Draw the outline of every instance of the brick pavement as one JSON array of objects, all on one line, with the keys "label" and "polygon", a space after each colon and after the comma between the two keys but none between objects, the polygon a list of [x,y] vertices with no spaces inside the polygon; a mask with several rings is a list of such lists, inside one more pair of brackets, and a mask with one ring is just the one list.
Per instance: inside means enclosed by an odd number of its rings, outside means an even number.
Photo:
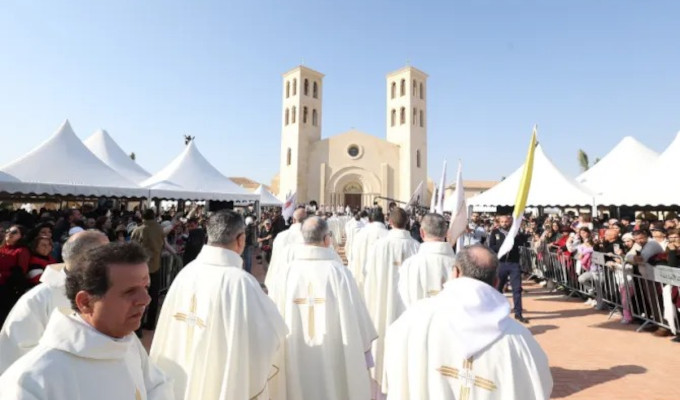
[{"label": "brick pavement", "polygon": [[647,332],[636,333],[637,325],[621,325],[616,314],[609,320],[607,312],[594,310],[576,298],[569,299],[559,294],[549,294],[544,288],[525,282],[525,292],[523,302],[526,317],[531,319],[529,328],[548,355],[554,380],[553,399],[584,400],[669,400],[680,399],[680,388],[675,379],[680,369],[680,343],[672,343],[669,338],[658,338]]}]

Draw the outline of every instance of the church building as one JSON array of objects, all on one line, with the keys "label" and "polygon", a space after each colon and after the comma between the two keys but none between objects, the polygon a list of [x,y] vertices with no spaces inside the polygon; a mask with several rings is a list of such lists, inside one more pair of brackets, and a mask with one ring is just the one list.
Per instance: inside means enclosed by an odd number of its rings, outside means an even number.
[{"label": "church building", "polygon": [[[427,74],[413,67],[408,66],[386,75],[386,138],[382,139],[354,129],[321,140],[321,129],[323,114],[323,74],[303,66],[298,66],[283,75],[282,129],[279,176],[272,181],[272,188],[282,198],[296,191],[298,203],[315,200],[319,205],[363,207],[372,205],[379,197],[407,201],[422,181],[424,189],[422,193],[427,193]],[[378,200],[383,207],[387,201]]]}]

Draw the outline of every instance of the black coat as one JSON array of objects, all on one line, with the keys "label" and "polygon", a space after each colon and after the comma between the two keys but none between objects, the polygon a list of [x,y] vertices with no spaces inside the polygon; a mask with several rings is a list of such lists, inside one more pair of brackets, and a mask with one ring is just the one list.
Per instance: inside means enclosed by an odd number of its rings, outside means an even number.
[{"label": "black coat", "polygon": [[[519,248],[523,246],[527,241],[527,236],[520,232],[516,235],[512,249],[504,256],[499,260],[502,262],[508,262],[519,263],[520,259],[520,255]],[[496,254],[500,251],[501,246],[505,239],[506,235],[499,229],[493,229],[488,237],[488,245]]]}]

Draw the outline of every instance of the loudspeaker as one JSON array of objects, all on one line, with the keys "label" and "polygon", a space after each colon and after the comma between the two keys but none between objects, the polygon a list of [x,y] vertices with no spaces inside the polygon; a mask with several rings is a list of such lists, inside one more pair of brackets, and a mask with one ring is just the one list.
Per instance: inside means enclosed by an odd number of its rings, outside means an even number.
[{"label": "loudspeaker", "polygon": [[234,202],[232,201],[208,201],[207,207],[207,211],[210,212],[215,212],[223,210],[233,210],[234,208]]}]

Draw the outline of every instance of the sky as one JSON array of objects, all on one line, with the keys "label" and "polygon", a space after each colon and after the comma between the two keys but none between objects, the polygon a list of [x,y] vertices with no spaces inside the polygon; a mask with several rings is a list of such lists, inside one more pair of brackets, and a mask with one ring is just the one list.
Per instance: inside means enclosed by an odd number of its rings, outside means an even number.
[{"label": "sky", "polygon": [[386,74],[409,64],[428,73],[428,176],[438,182],[443,160],[448,160],[448,182],[455,179],[456,160],[462,159],[465,180],[497,180],[509,175],[523,163],[533,124],[538,124],[539,139],[549,157],[570,177],[578,174],[577,150],[584,149],[591,159],[603,156],[626,135],[632,135],[656,151],[663,151],[680,129],[680,1],[570,0],[469,0],[465,1],[345,0],[229,1],[121,0],[104,2],[8,0],[0,2],[0,166],[11,162],[46,140],[66,118],[82,140],[99,128],[106,129],[126,152],[135,152],[139,163],[153,174],[183,151],[183,134],[195,135],[198,149],[226,176],[246,176],[267,184],[278,171],[282,112],[282,73],[301,64],[324,73],[322,137],[328,137],[353,128],[385,138]]}]

